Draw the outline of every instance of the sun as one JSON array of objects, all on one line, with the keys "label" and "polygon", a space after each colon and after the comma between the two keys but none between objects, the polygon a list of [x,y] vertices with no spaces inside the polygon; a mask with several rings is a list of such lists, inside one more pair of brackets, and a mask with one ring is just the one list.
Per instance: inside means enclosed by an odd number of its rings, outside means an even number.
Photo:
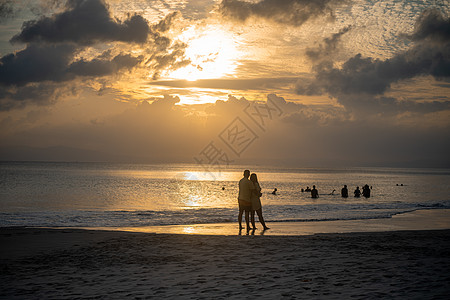
[{"label": "sun", "polygon": [[238,65],[238,59],[240,56],[237,45],[238,41],[231,33],[218,27],[212,26],[200,29],[193,26],[184,31],[178,38],[189,46],[185,50],[185,57],[191,61],[189,65],[173,71],[166,75],[171,79],[182,79],[192,81],[200,79],[208,79],[219,78],[233,74]]}]

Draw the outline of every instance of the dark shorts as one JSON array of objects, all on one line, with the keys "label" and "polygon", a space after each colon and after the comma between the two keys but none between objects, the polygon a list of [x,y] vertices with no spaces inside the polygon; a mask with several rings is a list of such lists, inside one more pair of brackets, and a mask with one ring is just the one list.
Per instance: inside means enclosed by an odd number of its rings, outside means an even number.
[{"label": "dark shorts", "polygon": [[247,211],[251,211],[251,204],[246,204],[241,201],[239,201],[239,210],[241,211],[243,210]]}]

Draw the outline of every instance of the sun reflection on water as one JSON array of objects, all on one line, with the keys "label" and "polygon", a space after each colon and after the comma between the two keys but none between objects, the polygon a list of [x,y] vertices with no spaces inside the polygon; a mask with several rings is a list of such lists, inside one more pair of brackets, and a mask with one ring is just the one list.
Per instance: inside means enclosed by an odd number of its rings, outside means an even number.
[{"label": "sun reflection on water", "polygon": [[188,208],[194,208],[202,206],[202,199],[200,195],[188,195],[188,197],[189,198],[185,199],[184,203],[187,207]]},{"label": "sun reflection on water", "polygon": [[187,234],[191,234],[195,232],[195,228],[192,226],[185,226],[184,228],[183,226],[182,232]]},{"label": "sun reflection on water", "polygon": [[187,171],[178,174],[177,177],[185,180],[196,181],[236,181],[240,179],[241,177],[241,173],[231,172],[218,171],[214,172],[198,171]]}]

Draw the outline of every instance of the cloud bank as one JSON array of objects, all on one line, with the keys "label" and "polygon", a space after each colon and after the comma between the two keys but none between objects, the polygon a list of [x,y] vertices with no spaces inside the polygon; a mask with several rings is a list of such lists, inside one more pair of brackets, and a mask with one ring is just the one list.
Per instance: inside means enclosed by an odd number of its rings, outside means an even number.
[{"label": "cloud bank", "polygon": [[98,0],[69,0],[66,4],[66,11],[49,17],[43,17],[38,20],[27,21],[23,24],[22,31],[10,40],[14,43],[19,42],[26,43],[43,41],[52,43],[69,42],[73,42],[80,45],[89,45],[98,42],[117,41],[143,43],[145,42],[149,33],[149,27],[146,20],[142,16],[134,15],[123,21],[119,21],[112,18],[104,1]]},{"label": "cloud bank", "polygon": [[[35,20],[25,22],[22,27],[22,31],[11,39],[11,43],[25,43],[26,47],[22,50],[5,55],[0,58],[0,110],[9,110],[15,108],[20,108],[29,103],[42,104],[52,103],[59,94],[59,89],[65,89],[57,84],[84,78],[96,79],[119,74],[142,65],[149,66],[157,73],[162,69],[169,67],[175,68],[175,61],[179,64],[185,63],[182,59],[185,45],[172,45],[172,41],[163,34],[170,29],[178,16],[177,12],[168,15],[158,23],[151,25],[141,16],[135,14],[122,21],[116,19],[112,17],[105,2],[100,0],[68,0],[62,12]],[[93,49],[107,41],[109,49],[92,58],[92,54],[85,57],[79,54],[84,51]],[[124,53],[119,43],[138,45],[146,50],[140,54],[132,54]],[[47,96],[48,102],[44,101],[43,97],[33,97],[40,93]],[[54,94],[50,93],[53,88]]]},{"label": "cloud bank", "polygon": [[[427,103],[413,103],[399,100],[385,95],[389,90],[392,84],[404,80],[422,76],[431,76],[440,81],[448,81],[450,77],[450,20],[442,15],[439,11],[430,9],[423,12],[417,21],[414,33],[409,37],[414,41],[414,45],[409,49],[385,60],[375,59],[358,54],[350,58],[339,67],[335,67],[332,61],[322,61],[315,66],[315,79],[310,83],[298,82],[297,87],[297,93],[304,95],[319,95],[328,94],[338,99],[340,103],[351,109],[365,108],[366,110],[383,111],[391,110],[396,111],[408,110],[413,111],[447,110],[450,106],[450,101]],[[311,50],[306,54],[316,62],[319,57],[326,57],[329,46],[335,47],[339,37],[345,30],[325,41],[325,45],[317,50]]]},{"label": "cloud bank", "polygon": [[[59,115],[57,121],[52,122],[54,112],[48,110],[44,120],[35,119],[36,112],[31,111],[25,119],[16,120],[4,120],[2,125],[12,129],[8,134],[0,132],[0,136],[6,145],[39,145],[43,147],[63,146],[107,153],[111,157],[119,157],[128,162],[196,162],[192,159],[207,145],[212,141],[224,151],[228,151],[229,157],[236,163],[244,163],[285,164],[289,166],[379,166],[449,166],[448,152],[450,148],[450,140],[442,138],[449,128],[439,128],[428,131],[422,127],[400,125],[386,118],[382,122],[371,120],[352,120],[345,109],[336,107],[313,107],[287,101],[278,95],[269,94],[266,99],[274,102],[283,112],[282,116],[267,123],[266,131],[262,131],[242,112],[252,101],[242,97],[238,98],[230,95],[226,101],[219,100],[211,104],[183,106],[178,105],[180,98],[172,96],[152,99],[151,104],[146,101],[137,106],[126,103],[119,104],[112,101],[101,106],[105,111],[93,113],[97,103],[86,100],[80,110],[92,113],[82,121]],[[227,147],[218,141],[218,135],[238,116],[257,133],[258,138],[239,158],[233,155]],[[108,105],[122,105],[124,109],[114,114],[110,114],[111,110]],[[35,124],[25,128],[21,123]]]}]

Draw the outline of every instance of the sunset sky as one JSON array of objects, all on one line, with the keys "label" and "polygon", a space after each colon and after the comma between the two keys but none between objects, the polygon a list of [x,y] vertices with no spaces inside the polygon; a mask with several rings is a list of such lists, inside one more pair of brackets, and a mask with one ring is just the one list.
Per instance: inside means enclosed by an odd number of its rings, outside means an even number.
[{"label": "sunset sky", "polygon": [[[241,1],[237,0],[159,1],[144,0],[124,1],[79,0],[57,1],[2,1],[0,6],[0,160],[18,159],[95,160],[140,162],[198,162],[213,145],[219,156],[235,163],[278,164],[298,167],[363,166],[450,167],[450,1],[288,0]],[[241,138],[240,149],[233,148],[225,135],[237,122],[254,135]],[[264,116],[250,113],[257,108],[274,108]]]}]

